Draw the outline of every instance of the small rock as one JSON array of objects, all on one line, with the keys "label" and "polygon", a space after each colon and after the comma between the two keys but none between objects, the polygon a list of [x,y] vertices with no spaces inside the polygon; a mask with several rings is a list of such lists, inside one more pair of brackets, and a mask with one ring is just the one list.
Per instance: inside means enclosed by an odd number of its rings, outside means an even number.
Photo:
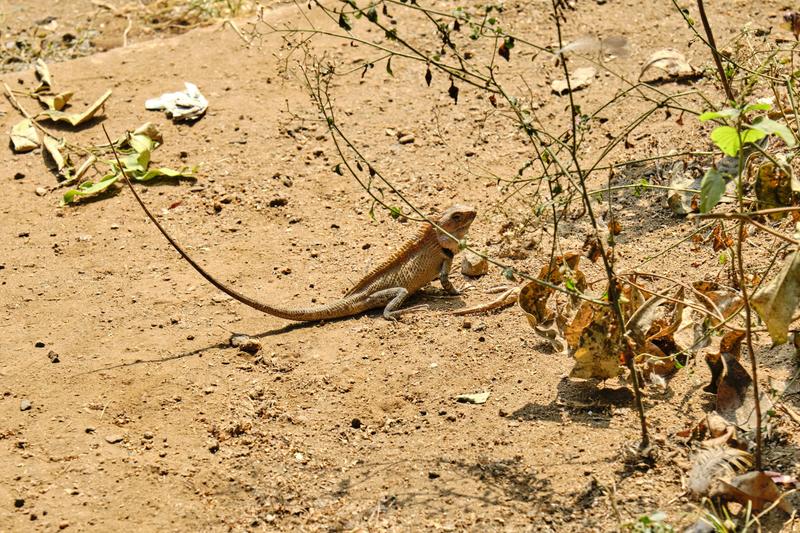
[{"label": "small rock", "polygon": [[353,418],[350,425],[351,425],[352,428],[356,429],[360,429],[362,426],[362,422],[357,418]]},{"label": "small rock", "polygon": [[87,426],[85,429],[85,433],[89,434],[93,434],[96,430],[97,429],[93,426]]},{"label": "small rock", "polygon": [[22,498],[16,498],[14,501],[14,507],[16,508],[20,508],[24,506],[25,502],[26,501]]},{"label": "small rock", "polygon": [[63,521],[59,523],[58,528],[61,530],[66,529],[68,526],[69,528],[69,522]]},{"label": "small rock", "polygon": [[48,354],[48,357],[52,364],[53,363],[59,363],[60,361],[59,356],[60,355],[55,352],[51,350],[50,350]]},{"label": "small rock", "polygon": [[119,443],[119,442],[123,441],[124,437],[120,434],[113,434],[106,436],[105,439],[108,443],[113,444]]},{"label": "small rock", "polygon": [[211,297],[212,302],[217,303],[221,303],[226,302],[231,300],[233,299],[229,296],[225,294],[216,294]]},{"label": "small rock", "polygon": [[288,203],[288,199],[283,197],[278,197],[270,200],[269,205],[271,207],[279,207],[286,206]]},{"label": "small rock", "polygon": [[209,386],[203,389],[204,394],[208,395],[213,393],[215,389],[214,388]]},{"label": "small rock", "polygon": [[303,462],[305,462],[305,458],[304,454],[300,452],[296,452],[294,455],[295,460],[302,463]]},{"label": "small rock", "polygon": [[401,145],[411,144],[415,142],[415,138],[413,134],[406,134],[399,138],[398,141]]},{"label": "small rock", "polygon": [[151,432],[147,431],[143,433],[143,438],[147,440],[151,440],[154,438],[154,434]]},{"label": "small rock", "polygon": [[462,322],[462,328],[465,329],[471,329],[472,327],[472,323],[471,321],[467,319]]},{"label": "small rock", "polygon": [[432,480],[436,479],[440,477],[440,474],[436,472],[432,471],[429,471],[428,474],[428,478]]},{"label": "small rock", "polygon": [[213,439],[209,441],[208,446],[208,450],[212,453],[217,453],[219,450],[219,441],[215,439]]},{"label": "small rock", "polygon": [[14,175],[14,179],[16,180],[20,180],[25,178],[25,174],[21,172],[16,172]]},{"label": "small rock", "polygon": [[45,343],[41,341],[37,341],[35,344],[35,347],[38,348],[43,348],[45,347]]},{"label": "small rock", "polygon": [[18,235],[19,238],[25,238],[30,236],[30,233],[27,231],[23,231],[25,232],[20,232]]},{"label": "small rock", "polygon": [[38,187],[35,189],[35,193],[39,196],[43,196],[47,194],[47,189],[43,187]]},{"label": "small rock", "polygon": [[110,225],[110,229],[115,230],[119,229],[120,228],[119,224],[115,223],[114,223]]},{"label": "small rock", "polygon": [[484,275],[488,272],[488,262],[485,258],[467,250],[462,259],[461,270],[462,274],[472,277],[478,277]]},{"label": "small rock", "polygon": [[20,401],[20,405],[19,407],[20,411],[27,411],[31,409],[32,408],[32,404],[29,400],[25,399],[24,399]]},{"label": "small rock", "polygon": [[92,236],[88,234],[83,234],[79,236],[78,237],[78,241],[81,242],[89,242],[92,240]]},{"label": "small rock", "polygon": [[242,351],[252,355],[258,352],[263,348],[260,342],[246,335],[236,334],[230,338],[230,346],[237,347]]}]

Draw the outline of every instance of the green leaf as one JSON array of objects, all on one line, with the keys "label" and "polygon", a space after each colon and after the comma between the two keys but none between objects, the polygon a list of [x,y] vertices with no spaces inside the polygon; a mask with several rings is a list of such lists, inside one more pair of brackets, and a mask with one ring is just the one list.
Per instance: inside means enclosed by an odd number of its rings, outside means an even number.
[{"label": "green leaf", "polygon": [[[712,131],[710,137],[717,147],[727,155],[733,157],[737,156],[741,147],[739,136],[736,129],[730,126],[719,126]],[[741,144],[754,143],[767,135],[764,132],[756,129],[747,129],[741,132]]]},{"label": "green leaf", "polygon": [[771,104],[764,102],[760,103],[756,103],[747,105],[744,109],[743,112],[747,113],[753,111],[768,111],[772,108]]},{"label": "green leaf", "polygon": [[759,117],[751,124],[746,126],[752,131],[756,131],[761,132],[765,135],[774,134],[781,138],[785,142],[788,147],[793,147],[796,143],[795,137],[791,131],[787,126],[776,121],[772,120],[767,117]]},{"label": "green leaf", "polygon": [[348,17],[343,13],[340,13],[338,21],[338,25],[343,29],[346,31],[350,31],[352,28],[348,21]]},{"label": "green leaf", "polygon": [[373,23],[377,22],[378,16],[378,15],[377,11],[374,5],[373,5],[367,10],[366,15],[366,17],[369,21]]},{"label": "green leaf", "polygon": [[121,176],[117,173],[105,175],[100,181],[96,183],[89,181],[84,182],[75,189],[67,191],[62,198],[61,205],[72,203],[80,197],[96,194],[105,190],[118,180],[117,179]]},{"label": "green leaf", "polygon": [[133,179],[137,181],[147,181],[155,178],[164,177],[192,177],[196,171],[196,168],[183,167],[179,170],[161,167],[161,168],[150,169],[143,173],[133,175]]},{"label": "green leaf", "polygon": [[729,119],[734,120],[738,118],[740,114],[740,110],[733,108],[728,108],[718,111],[705,112],[697,118],[702,122],[715,119]]},{"label": "green leaf", "polygon": [[153,140],[148,136],[144,134],[135,134],[130,136],[129,143],[132,149],[139,153],[146,152],[144,151],[151,152],[155,148],[155,144]]},{"label": "green leaf", "polygon": [[725,190],[726,184],[724,176],[716,168],[710,168],[703,177],[701,184],[700,204],[699,207],[701,213],[705,213],[710,211],[716,206]]}]

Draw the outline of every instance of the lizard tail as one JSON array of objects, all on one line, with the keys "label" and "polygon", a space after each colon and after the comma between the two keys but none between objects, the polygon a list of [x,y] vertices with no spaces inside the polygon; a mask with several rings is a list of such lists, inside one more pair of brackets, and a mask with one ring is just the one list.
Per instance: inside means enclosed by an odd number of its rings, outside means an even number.
[{"label": "lizard tail", "polygon": [[[194,260],[188,254],[169,234],[149,210],[136,191],[123,169],[122,171],[123,177],[135,198],[146,214],[176,251],[204,278],[215,287],[234,299],[248,306],[265,313],[289,320],[300,321],[314,321],[344,317],[359,313],[369,308],[364,300],[349,296],[327,305],[315,307],[292,309],[280,306],[273,306],[254,299],[239,292],[228,285],[216,279]],[[120,162],[120,170],[125,168]]]}]

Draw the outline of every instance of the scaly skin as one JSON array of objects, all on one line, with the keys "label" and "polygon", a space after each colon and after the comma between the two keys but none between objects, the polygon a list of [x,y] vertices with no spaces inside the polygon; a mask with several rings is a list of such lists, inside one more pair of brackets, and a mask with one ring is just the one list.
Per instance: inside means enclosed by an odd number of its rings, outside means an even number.
[{"label": "scaly skin", "polygon": [[458,294],[448,277],[453,258],[459,250],[459,240],[464,237],[476,214],[473,208],[463,205],[453,205],[435,220],[439,228],[427,222],[414,238],[406,243],[384,262],[369,273],[342,298],[329,304],[315,307],[291,308],[266,304],[240,293],[228,285],[217,280],[196,263],[166,231],[148,209],[125,175],[125,180],[140,205],[151,220],[181,256],[211,284],[238,301],[260,311],[285,319],[299,321],[315,321],[339,318],[358,314],[370,309],[383,308],[383,317],[394,320],[404,311],[399,309],[407,297],[438,277],[443,287],[448,293]]}]

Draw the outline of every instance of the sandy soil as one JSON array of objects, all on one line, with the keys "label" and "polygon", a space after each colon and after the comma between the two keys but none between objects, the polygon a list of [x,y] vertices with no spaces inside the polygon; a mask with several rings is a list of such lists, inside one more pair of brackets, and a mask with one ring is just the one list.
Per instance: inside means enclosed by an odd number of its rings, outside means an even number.
[{"label": "sandy soil", "polygon": [[[0,531],[296,531],[346,530],[449,531],[607,531],[661,508],[676,526],[692,523],[700,509],[682,494],[689,451],[674,435],[711,409],[714,401],[701,391],[710,375],[701,361],[672,378],[666,391],[648,387],[645,407],[659,453],[655,465],[627,466],[621,450],[638,440],[638,421],[628,388],[615,382],[600,387],[566,378],[573,361],[552,353],[531,331],[518,308],[465,319],[447,311],[493,298],[483,291],[506,282],[497,268],[477,281],[454,274],[457,285],[474,287],[458,300],[440,298],[434,288],[414,300],[432,305],[393,324],[374,314],[323,324],[293,325],[239,305],[210,287],[170,249],[125,190],[73,207],[59,208],[59,190],[40,197],[35,190],[56,183],[39,150],[21,156],[0,150],[5,198],[0,215]],[[158,123],[166,142],[154,155],[162,165],[202,164],[197,181],[159,182],[139,189],[170,230],[212,273],[265,300],[299,305],[332,300],[415,231],[415,224],[397,222],[383,212],[369,217],[370,200],[356,182],[331,172],[339,157],[298,76],[283,72],[295,63],[278,36],[265,36],[260,47],[247,48],[233,32],[215,25],[175,36],[134,31],[127,47],[120,47],[120,20],[104,28],[89,56],[49,64],[58,86],[76,90],[76,109],[111,88],[102,121],[114,137],[147,121]],[[333,91],[343,130],[410,199],[427,211],[463,201],[480,210],[469,237],[473,244],[519,269],[536,274],[547,259],[550,239],[520,193],[510,198],[487,173],[513,177],[528,152],[509,119],[493,110],[481,92],[463,85],[457,106],[447,97],[448,79],[436,74],[430,89],[424,85],[424,65],[395,62],[391,78],[380,64],[363,78],[357,73],[336,81]],[[633,79],[652,50],[669,46],[683,50],[697,67],[711,62],[668,2],[580,2],[566,27],[567,36],[625,34],[632,55],[614,65]],[[662,206],[663,192],[620,193],[616,205],[623,227],[616,250],[620,268],[630,268],[688,235],[694,226]],[[689,149],[707,149],[707,128],[659,111],[610,157],[616,162]],[[519,53],[507,67],[523,74],[555,132],[567,125],[566,100],[550,94],[549,83],[559,72],[548,57]],[[778,32],[782,3],[714,2],[712,21],[721,42],[729,41],[745,24]],[[183,80],[198,84],[211,103],[207,115],[192,126],[176,125],[143,107],[144,99],[182,87]],[[684,243],[646,268],[692,281],[725,274],[711,248]],[[503,15],[512,29],[543,45],[555,41],[545,5],[511,2]],[[798,476],[797,427],[779,418],[766,457],[770,468]],[[649,103],[629,100],[592,133],[585,156],[590,157]],[[766,337],[758,344],[765,379],[791,376],[793,352],[787,348],[769,349]],[[314,49],[346,65],[376,54],[346,42],[318,39]],[[594,109],[625,85],[604,74],[578,96],[584,109]],[[38,18],[34,1],[2,2],[6,28],[21,28]],[[90,2],[55,3],[53,9],[65,29],[97,10]],[[562,249],[579,250],[589,225],[582,219],[561,224]],[[264,15],[272,24],[306,25],[295,5],[273,7]],[[259,337],[264,349],[253,357],[227,345],[232,331]],[[765,264],[774,243],[763,236],[751,241],[754,265]],[[103,133],[96,123],[71,135],[76,142],[100,145]],[[484,406],[455,403],[456,394],[492,391]],[[31,68],[1,75],[14,88],[33,83]],[[20,116],[4,101],[0,129],[7,132]],[[694,86],[719,99],[719,92],[707,77]],[[414,143],[400,144],[386,129],[414,134]],[[400,19],[397,27],[410,32],[423,22]],[[589,280],[602,279],[600,268],[585,263]],[[305,13],[318,25],[326,22],[314,11]],[[780,515],[766,527],[781,530]]]}]

